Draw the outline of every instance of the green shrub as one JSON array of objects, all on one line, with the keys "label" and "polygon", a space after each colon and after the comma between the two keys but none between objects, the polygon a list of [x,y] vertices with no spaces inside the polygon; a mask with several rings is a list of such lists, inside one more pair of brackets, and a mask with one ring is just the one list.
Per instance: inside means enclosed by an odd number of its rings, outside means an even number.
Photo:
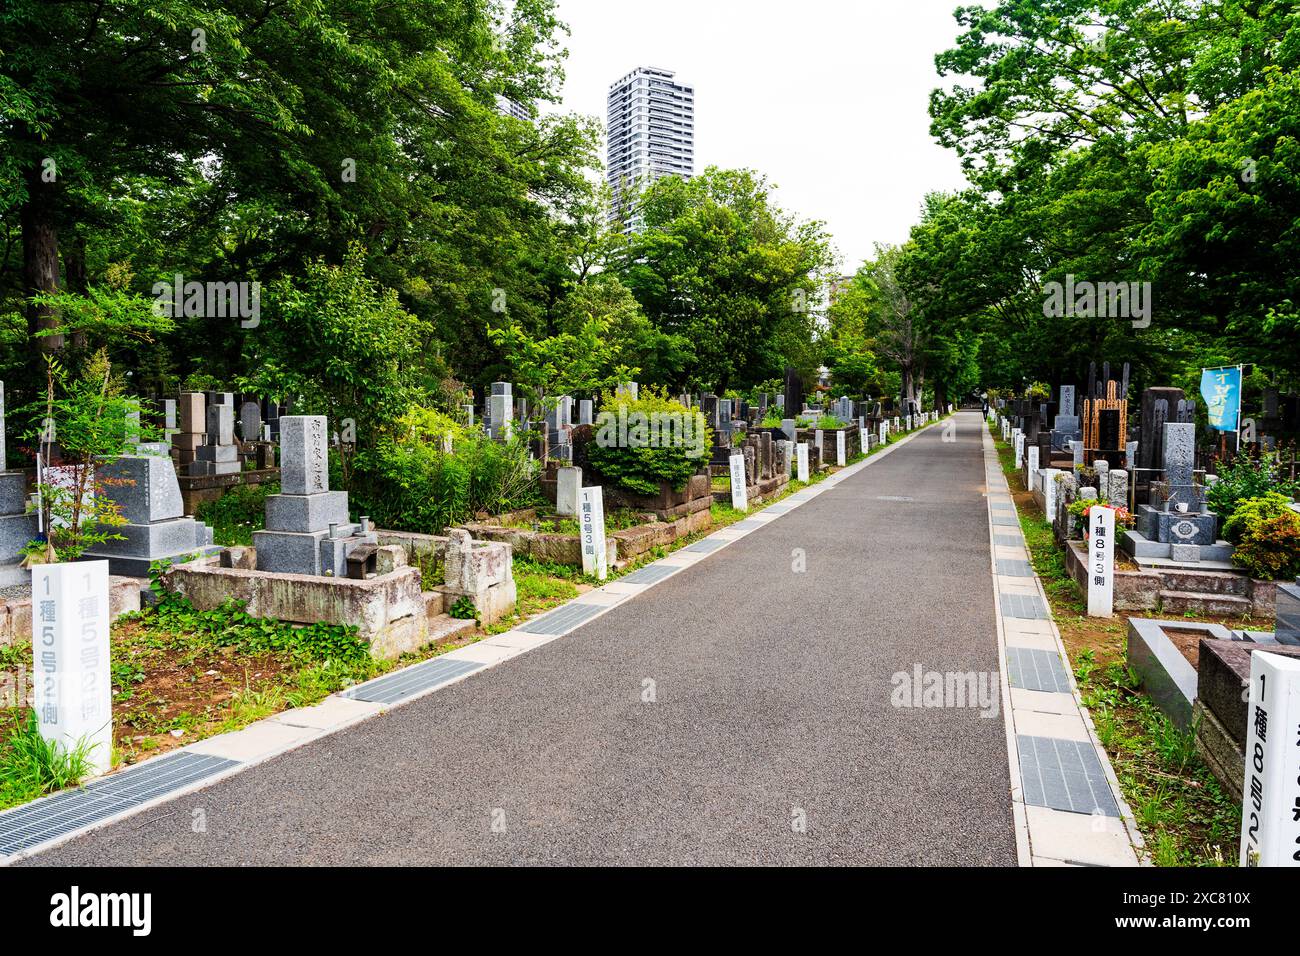
[{"label": "green shrub", "polygon": [[[380,527],[412,532],[436,534],[472,518],[479,511],[495,514],[535,505],[541,501],[537,463],[529,458],[525,438],[519,434],[507,443],[496,442],[476,431],[467,430],[438,413],[425,409],[414,409],[397,423],[391,434],[382,435],[374,450],[358,456],[356,473],[351,490],[355,511],[368,515]],[[449,431],[453,437],[453,453],[443,453],[443,438]]]},{"label": "green shrub", "polygon": [[1233,557],[1234,562],[1245,569],[1255,578],[1263,580],[1289,580],[1300,576],[1300,514],[1289,511],[1259,521],[1244,531]]},{"label": "green shrub", "polygon": [[1270,492],[1261,496],[1243,499],[1237,503],[1231,516],[1224,522],[1222,531],[1225,538],[1232,542],[1239,542],[1244,534],[1251,530],[1261,522],[1287,512],[1289,499],[1285,496],[1274,492]]},{"label": "green shrub", "polygon": [[1258,460],[1242,455],[1219,471],[1218,480],[1207,487],[1206,497],[1211,509],[1226,522],[1232,517],[1239,503],[1247,499],[1259,498],[1273,492],[1294,497],[1300,490],[1300,482],[1281,480],[1278,470],[1276,453],[1264,453]]},{"label": "green shrub", "polygon": [[227,491],[219,500],[201,503],[196,509],[195,518],[213,527],[215,544],[223,545],[251,545],[252,533],[264,527],[266,496],[280,493],[279,482],[267,482],[259,485],[237,485]]},{"label": "green shrub", "polygon": [[662,391],[647,387],[642,389],[636,401],[625,397],[606,397],[602,403],[595,439],[588,447],[588,459],[597,472],[620,487],[640,494],[656,494],[664,481],[677,491],[707,462],[712,438],[703,415],[670,398]]}]

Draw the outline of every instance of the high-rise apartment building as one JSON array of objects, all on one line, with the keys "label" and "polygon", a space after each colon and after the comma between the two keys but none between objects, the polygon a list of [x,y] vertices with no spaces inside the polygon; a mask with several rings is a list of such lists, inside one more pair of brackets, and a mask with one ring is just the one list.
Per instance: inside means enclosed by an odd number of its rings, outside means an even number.
[{"label": "high-rise apartment building", "polygon": [[637,231],[641,226],[639,218],[631,209],[631,202],[640,190],[662,176],[675,175],[688,179],[694,172],[694,88],[675,82],[673,71],[641,66],[611,85],[608,96],[607,121],[607,179],[614,195],[610,221],[622,222],[625,231]]}]

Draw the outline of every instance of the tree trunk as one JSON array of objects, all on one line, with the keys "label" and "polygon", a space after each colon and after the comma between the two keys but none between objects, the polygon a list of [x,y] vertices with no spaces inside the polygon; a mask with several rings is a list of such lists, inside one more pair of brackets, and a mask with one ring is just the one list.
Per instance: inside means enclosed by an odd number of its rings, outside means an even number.
[{"label": "tree trunk", "polygon": [[[87,294],[88,286],[86,259],[86,240],[84,235],[75,234],[64,245],[64,267],[66,288],[71,292],[83,295]],[[71,346],[75,353],[86,348],[85,332],[74,332],[71,336]]]},{"label": "tree trunk", "polygon": [[[27,297],[57,292],[59,275],[58,244],[54,197],[55,183],[43,181],[41,169],[37,168],[27,174],[27,198],[21,209],[20,219],[23,247],[23,274],[24,292]],[[29,304],[27,308],[28,329],[31,336],[43,330],[59,328],[59,319],[53,308]],[[48,335],[36,340],[37,348],[31,355],[35,363],[39,353],[53,353],[63,347],[63,335]]]}]

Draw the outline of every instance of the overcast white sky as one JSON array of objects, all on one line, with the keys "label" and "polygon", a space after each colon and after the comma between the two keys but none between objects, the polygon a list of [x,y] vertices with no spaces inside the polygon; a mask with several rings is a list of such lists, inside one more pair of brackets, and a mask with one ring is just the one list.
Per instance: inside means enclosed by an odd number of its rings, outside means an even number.
[{"label": "overcast white sky", "polygon": [[873,242],[904,242],[926,191],[958,189],[964,182],[956,155],[936,145],[929,133],[928,94],[939,82],[933,63],[934,54],[950,46],[959,29],[951,14],[959,0],[558,0],[560,18],[570,25],[563,108],[604,119],[608,85],[639,65],[675,70],[679,80],[694,84],[696,99],[696,167],[749,167],[765,173],[778,186],[777,203],[798,217],[825,220],[841,255],[843,271],[851,274],[871,252]]}]

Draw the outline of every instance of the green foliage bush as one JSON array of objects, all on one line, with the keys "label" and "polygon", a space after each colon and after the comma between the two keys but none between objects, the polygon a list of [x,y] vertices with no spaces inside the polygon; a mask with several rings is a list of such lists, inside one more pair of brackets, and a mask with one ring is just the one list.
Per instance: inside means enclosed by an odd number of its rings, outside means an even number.
[{"label": "green foliage bush", "polygon": [[[367,514],[380,527],[412,532],[436,534],[471,518],[480,511],[496,514],[540,503],[537,463],[530,459],[523,435],[502,444],[477,432],[468,431],[437,412],[416,408],[401,419],[392,433],[382,436],[375,449],[358,456],[357,469],[351,490],[356,512]],[[454,446],[451,455],[443,452],[443,435],[452,433]]]},{"label": "green foliage bush", "polygon": [[1222,532],[1225,538],[1232,542],[1239,542],[1245,533],[1253,530],[1262,522],[1289,511],[1288,506],[1289,499],[1285,496],[1274,492],[1270,492],[1261,496],[1243,499],[1237,503],[1232,515],[1224,522]]},{"label": "green foliage bush", "polygon": [[1265,580],[1289,580],[1300,576],[1300,515],[1289,511],[1259,521],[1244,532],[1233,556],[1234,562],[1245,569],[1255,578]]},{"label": "green foliage bush", "polygon": [[1241,456],[1219,471],[1218,481],[1208,485],[1206,497],[1211,509],[1226,522],[1232,517],[1241,501],[1262,497],[1273,492],[1293,496],[1300,491],[1300,483],[1281,479],[1278,473],[1277,458],[1274,453],[1265,453],[1257,459]]},{"label": "green foliage bush", "polygon": [[215,543],[223,545],[251,545],[252,533],[264,527],[266,496],[280,493],[279,482],[266,482],[259,485],[238,485],[230,489],[220,498],[215,501],[202,503],[196,508],[195,518],[213,527]]},{"label": "green foliage bush", "polygon": [[[600,474],[624,489],[641,494],[656,494],[664,481],[677,491],[707,462],[712,434],[703,415],[666,396],[666,392],[645,387],[635,400],[624,397],[606,397],[602,403],[595,439],[589,446],[588,457],[591,464]],[[683,424],[682,430],[651,429],[648,422],[673,420],[662,416],[676,416]],[[668,434],[691,439],[679,441],[655,441],[656,438],[667,438]],[[626,442],[620,432],[619,424],[625,415],[627,423]],[[642,432],[637,430],[637,423],[641,423]]]}]

